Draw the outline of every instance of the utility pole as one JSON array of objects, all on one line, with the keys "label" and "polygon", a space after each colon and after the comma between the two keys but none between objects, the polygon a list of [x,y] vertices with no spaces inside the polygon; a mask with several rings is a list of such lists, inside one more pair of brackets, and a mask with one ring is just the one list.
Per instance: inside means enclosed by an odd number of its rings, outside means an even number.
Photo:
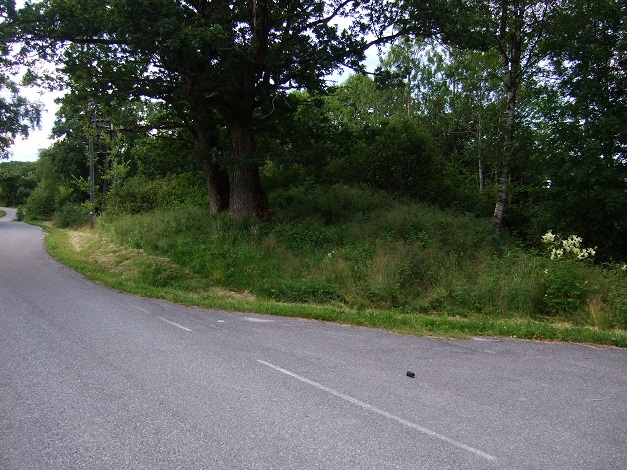
[{"label": "utility pole", "polygon": [[90,193],[90,228],[94,229],[94,224],[95,220],[94,215],[95,193],[95,180],[94,157],[94,153],[93,140],[91,136],[89,138],[89,153],[90,157],[89,166]]},{"label": "utility pole", "polygon": [[[96,106],[91,101],[88,105],[88,109],[92,115],[90,122],[89,139],[88,143],[89,159],[90,200],[90,226],[93,230],[95,223],[95,155],[102,153],[99,147],[98,152],[94,151],[94,137],[96,136],[100,141],[100,137],[103,131],[107,131],[110,139],[112,139],[114,130],[113,125],[110,120],[98,118],[94,111]],[[92,132],[91,128],[95,128],[95,136]]]}]

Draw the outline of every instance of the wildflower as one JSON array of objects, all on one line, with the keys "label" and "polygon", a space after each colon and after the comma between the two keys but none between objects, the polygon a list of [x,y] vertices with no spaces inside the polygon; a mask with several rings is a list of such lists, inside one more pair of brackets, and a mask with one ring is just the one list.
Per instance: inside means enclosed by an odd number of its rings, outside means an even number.
[{"label": "wildflower", "polygon": [[563,249],[559,249],[553,248],[551,254],[551,260],[557,259],[561,259],[563,257],[564,251]]},{"label": "wildflower", "polygon": [[552,231],[548,231],[542,238],[542,242],[548,245],[547,249],[550,250],[550,259],[554,260],[566,258],[578,260],[582,261],[592,257],[596,254],[596,250],[592,248],[583,248],[582,245],[583,239],[576,235],[570,235],[568,238],[564,239],[552,233]]},{"label": "wildflower", "polygon": [[550,244],[554,242],[556,237],[555,236],[550,229],[546,234],[542,236],[542,242],[546,244]]}]

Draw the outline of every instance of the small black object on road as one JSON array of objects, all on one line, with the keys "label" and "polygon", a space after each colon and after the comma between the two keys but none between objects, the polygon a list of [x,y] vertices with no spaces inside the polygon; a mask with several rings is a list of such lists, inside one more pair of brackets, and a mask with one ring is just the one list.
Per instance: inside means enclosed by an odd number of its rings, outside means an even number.
[{"label": "small black object on road", "polygon": [[411,378],[415,378],[416,376],[414,372],[408,371],[406,374],[407,376]]}]

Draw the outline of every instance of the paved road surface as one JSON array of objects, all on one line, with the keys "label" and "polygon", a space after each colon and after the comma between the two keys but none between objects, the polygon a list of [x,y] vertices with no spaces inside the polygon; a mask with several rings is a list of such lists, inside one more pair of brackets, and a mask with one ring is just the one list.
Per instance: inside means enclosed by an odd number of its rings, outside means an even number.
[{"label": "paved road surface", "polygon": [[[369,329],[348,327],[311,321],[194,309],[113,292],[56,263],[45,251],[41,229],[9,220],[12,210],[0,223],[0,469],[393,469],[621,469],[627,467],[627,350],[497,339],[445,340],[404,336]],[[406,377],[407,370],[415,371],[417,378]]]}]

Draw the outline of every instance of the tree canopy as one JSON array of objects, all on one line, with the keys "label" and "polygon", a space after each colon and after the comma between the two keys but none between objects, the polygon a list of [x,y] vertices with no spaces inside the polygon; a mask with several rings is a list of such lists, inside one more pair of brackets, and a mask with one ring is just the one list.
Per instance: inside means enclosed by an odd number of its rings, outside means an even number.
[{"label": "tree canopy", "polygon": [[[107,189],[122,177],[157,178],[190,173],[200,175],[207,188],[211,213],[227,211],[236,218],[269,218],[271,211],[266,190],[299,183],[366,185],[403,197],[492,218],[495,229],[506,228],[532,246],[548,228],[581,234],[606,259],[627,252],[625,128],[625,0],[574,1],[502,0],[235,1],[113,0],[47,0],[27,3],[20,11],[6,7],[3,27],[6,47],[22,46],[20,60],[26,66],[45,61],[56,65],[56,73],[38,74],[35,66],[25,79],[70,89],[63,101],[54,134],[62,141],[44,155],[58,174],[57,162],[66,162],[75,174],[86,161],[85,143],[93,134],[93,120],[106,118],[116,125],[116,138],[97,161],[103,205]],[[363,73],[364,52],[372,45],[383,45],[379,68],[373,73]],[[328,77],[343,66],[357,72],[336,86]],[[69,193],[78,195],[80,183],[68,176],[61,180]]]},{"label": "tree canopy", "polygon": [[18,85],[13,78],[17,72],[16,65],[12,58],[12,49],[16,35],[15,25],[9,19],[15,14],[14,1],[1,1],[0,6],[0,159],[7,159],[10,154],[10,148],[18,136],[27,137],[30,129],[39,125],[40,117],[40,109],[38,105],[30,102],[20,94]]},{"label": "tree canopy", "polygon": [[[74,88],[92,100],[118,95],[161,100],[174,108],[194,136],[206,171],[213,212],[227,210],[234,215],[268,217],[269,207],[259,177],[255,138],[255,115],[272,113],[276,103],[288,90],[299,89],[318,90],[323,89],[325,77],[342,65],[359,70],[367,46],[366,33],[381,42],[395,10],[393,2],[365,1],[201,1],[152,0],[139,2],[123,0],[62,1],[48,0],[29,4],[21,13],[20,21],[23,41],[28,50],[37,52],[39,56],[58,63]],[[211,149],[216,146],[215,129],[220,121],[227,125],[230,141],[230,158],[218,163],[211,156]]]}]

